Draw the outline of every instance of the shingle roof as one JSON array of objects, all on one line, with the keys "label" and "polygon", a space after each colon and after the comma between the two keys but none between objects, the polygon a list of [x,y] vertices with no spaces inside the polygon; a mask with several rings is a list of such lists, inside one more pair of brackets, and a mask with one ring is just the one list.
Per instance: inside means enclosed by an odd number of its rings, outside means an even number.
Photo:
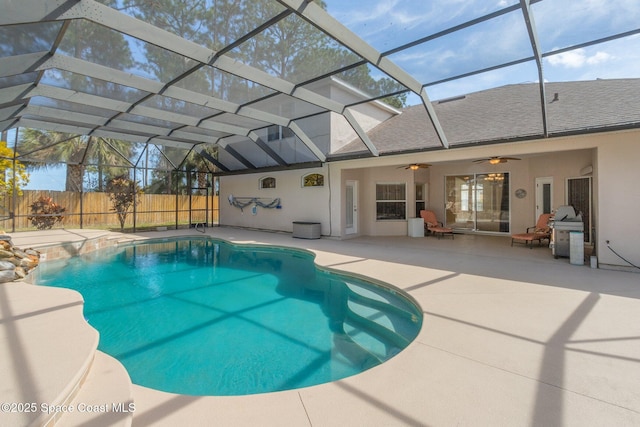
[{"label": "shingle roof", "polygon": [[[539,84],[527,83],[500,87],[432,103],[447,137],[451,147],[466,145],[506,142],[521,139],[532,139],[544,136],[540,103]],[[548,116],[548,136],[599,131],[626,127],[640,127],[640,79],[617,79],[550,83],[545,84]],[[391,118],[368,132],[370,139],[382,154],[427,150],[441,148],[434,129],[422,105],[407,107],[400,115]],[[354,141],[341,149],[336,155],[356,154],[362,151],[362,143]]]}]

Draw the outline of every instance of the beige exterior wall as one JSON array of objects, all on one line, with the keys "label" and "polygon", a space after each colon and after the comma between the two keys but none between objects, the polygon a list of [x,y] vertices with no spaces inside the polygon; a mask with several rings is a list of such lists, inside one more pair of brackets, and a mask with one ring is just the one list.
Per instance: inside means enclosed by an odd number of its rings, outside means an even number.
[{"label": "beige exterior wall", "polygon": [[599,262],[604,265],[625,266],[629,265],[607,248],[606,240],[610,242],[611,248],[636,265],[640,265],[640,223],[639,219],[640,205],[640,169],[638,159],[640,159],[640,132],[613,135],[599,146],[597,167],[598,179],[596,184],[599,202],[597,215],[598,219],[597,238]]},{"label": "beige exterior wall", "polygon": [[[362,104],[349,109],[362,129],[367,132],[389,118],[392,115],[385,109],[379,108],[377,104]],[[335,152],[359,137],[348,121],[341,115],[335,113],[331,113],[331,118],[332,140],[331,151]]]},{"label": "beige exterior wall", "polygon": [[[553,208],[566,204],[566,179],[581,176],[581,170],[587,166],[593,166],[593,224],[595,228],[596,248],[600,264],[621,267],[628,265],[608,250],[605,241],[609,240],[613,248],[632,262],[640,265],[640,224],[637,213],[640,209],[640,170],[637,166],[637,160],[640,156],[640,131],[622,131],[605,134],[597,134],[459,149],[333,162],[319,169],[329,177],[324,188],[306,189],[301,188],[301,176],[313,170],[303,170],[272,173],[279,180],[276,190],[258,190],[258,179],[263,175],[243,175],[223,178],[221,185],[221,224],[287,231],[291,231],[291,222],[297,220],[322,222],[322,235],[346,238],[345,230],[344,187],[347,180],[358,181],[358,235],[382,236],[407,234],[407,221],[376,221],[375,208],[375,184],[383,182],[402,182],[407,184],[407,218],[415,217],[415,183],[428,183],[428,208],[435,211],[439,219],[444,219],[444,177],[448,175],[487,172],[509,172],[511,176],[511,232],[520,232],[535,223],[535,177],[553,177]],[[254,216],[247,210],[242,215],[237,208],[230,208],[226,199],[229,194],[239,196],[282,197],[283,209],[270,211],[258,208],[258,215]],[[523,159],[493,166],[488,164],[474,164],[472,160],[499,154]],[[430,163],[433,167],[415,172],[401,167],[416,162]],[[527,190],[526,198],[518,199],[512,195],[518,187]]]},{"label": "beige exterior wall", "polygon": [[[487,163],[475,164],[469,161],[458,162],[449,164],[434,165],[431,169],[430,192],[430,209],[436,212],[438,218],[445,218],[445,177],[451,175],[461,175],[475,173],[510,173],[511,231],[516,232],[523,231],[536,223],[536,199],[535,182],[536,178],[547,177],[553,177],[553,195],[552,206],[554,210],[559,206],[566,204],[566,197],[565,184],[567,178],[580,176],[581,169],[592,164],[593,149],[583,149],[549,154],[537,154],[532,157],[522,157],[522,160],[495,165],[491,165]],[[526,197],[519,199],[514,196],[515,189],[524,189],[527,193]]]},{"label": "beige exterior wall", "polygon": [[[361,128],[367,132],[394,115],[399,114],[398,111],[380,102],[373,102],[356,105],[348,109],[352,114]],[[357,134],[347,120],[341,114],[331,113],[331,152],[335,152],[357,138]],[[333,81],[322,81],[327,85],[322,88],[323,93],[330,90],[330,98],[342,104],[348,105],[353,104],[362,100],[362,95],[345,84],[338,84]]]},{"label": "beige exterior wall", "polygon": [[411,204],[409,201],[415,200],[415,192],[413,182],[413,171],[393,166],[373,169],[366,169],[364,172],[363,193],[363,199],[361,205],[361,217],[363,221],[363,230],[364,234],[374,236],[407,235],[407,220],[388,220],[380,221],[376,220],[376,184],[394,183],[395,184],[406,184],[407,214],[410,218],[415,209],[410,211]]},{"label": "beige exterior wall", "polygon": [[336,151],[343,147],[355,139],[357,135],[353,128],[343,116],[336,113],[331,113],[331,132],[332,136],[331,151]]},{"label": "beige exterior wall", "polygon": [[[292,221],[309,221],[321,223],[321,233],[328,236],[331,230],[329,192],[326,167],[320,168],[295,170],[258,174],[252,174],[222,177],[220,181],[220,224],[222,225],[280,231],[292,232]],[[229,204],[228,199],[230,194],[244,201],[248,198],[259,197],[265,204],[276,198],[281,198],[281,209],[266,209],[259,206],[254,216],[250,205],[242,210]],[[302,187],[302,177],[310,173],[319,173],[325,175],[325,185],[321,187]],[[264,189],[259,189],[259,180],[267,176],[276,178],[276,188]]]}]

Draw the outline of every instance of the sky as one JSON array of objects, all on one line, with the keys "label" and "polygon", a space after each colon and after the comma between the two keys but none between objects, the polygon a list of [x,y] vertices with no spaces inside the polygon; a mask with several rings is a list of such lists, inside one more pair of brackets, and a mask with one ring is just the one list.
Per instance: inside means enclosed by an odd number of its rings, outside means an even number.
[{"label": "sky", "polygon": [[28,185],[23,188],[27,190],[41,190],[64,191],[66,179],[66,167],[62,166],[58,167],[52,167],[45,171],[30,172],[30,181]]},{"label": "sky", "polygon": [[[427,92],[432,101],[504,85],[540,81],[534,62],[501,69],[441,84],[432,85],[434,81],[532,56],[533,54],[522,11],[517,10],[470,28],[465,29],[390,55],[392,60],[422,84],[427,84]],[[518,0],[439,0],[427,1],[405,0],[327,0],[327,11],[344,25],[382,53],[470,20],[518,3]],[[543,53],[549,52],[640,28],[640,0],[544,0],[532,5],[533,19],[538,30],[539,43]],[[546,82],[640,77],[640,35],[636,35],[547,57],[542,63]]]}]

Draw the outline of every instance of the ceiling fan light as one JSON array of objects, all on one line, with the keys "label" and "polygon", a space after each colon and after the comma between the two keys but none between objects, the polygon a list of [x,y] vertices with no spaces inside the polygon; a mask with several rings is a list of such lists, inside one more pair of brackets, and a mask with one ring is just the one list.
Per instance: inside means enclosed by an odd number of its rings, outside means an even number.
[{"label": "ceiling fan light", "polygon": [[413,164],[409,166],[410,169],[415,171],[416,170],[420,168],[420,166],[416,164]]},{"label": "ceiling fan light", "polygon": [[493,165],[494,165],[498,164],[502,162],[502,160],[498,158],[493,158],[489,160],[489,163]]}]

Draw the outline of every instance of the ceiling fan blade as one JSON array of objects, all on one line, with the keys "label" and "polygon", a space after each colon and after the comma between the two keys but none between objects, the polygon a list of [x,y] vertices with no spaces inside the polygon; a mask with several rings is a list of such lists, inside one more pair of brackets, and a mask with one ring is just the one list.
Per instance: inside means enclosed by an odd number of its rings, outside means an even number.
[{"label": "ceiling fan blade", "polygon": [[493,156],[488,158],[483,159],[473,160],[473,163],[481,163],[488,162],[494,165],[497,164],[505,163],[509,160],[522,160],[519,158],[513,157]]},{"label": "ceiling fan blade", "polygon": [[397,167],[398,169],[403,168],[406,170],[410,169],[415,170],[419,169],[420,168],[427,168],[431,166],[430,164],[417,163],[413,163],[405,166],[401,166]]}]

